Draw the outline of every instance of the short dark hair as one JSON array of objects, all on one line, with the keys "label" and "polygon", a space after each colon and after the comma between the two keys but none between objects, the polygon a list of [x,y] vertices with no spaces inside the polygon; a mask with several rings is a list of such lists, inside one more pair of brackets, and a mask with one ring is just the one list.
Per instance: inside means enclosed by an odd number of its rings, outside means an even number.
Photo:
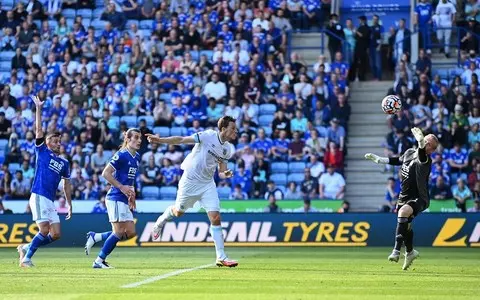
[{"label": "short dark hair", "polygon": [[236,119],[230,116],[222,116],[218,121],[217,126],[220,131],[224,128],[227,128],[229,126],[230,122],[236,122]]},{"label": "short dark hair", "polygon": [[46,135],[46,139],[49,139],[55,137],[61,137],[62,133],[58,131],[54,131],[56,132],[52,132]]}]

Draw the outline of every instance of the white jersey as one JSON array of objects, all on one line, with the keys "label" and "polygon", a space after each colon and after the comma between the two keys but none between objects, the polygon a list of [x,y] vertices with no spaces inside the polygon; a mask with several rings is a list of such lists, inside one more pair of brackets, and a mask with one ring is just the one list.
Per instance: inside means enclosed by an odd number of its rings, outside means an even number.
[{"label": "white jersey", "polygon": [[456,9],[454,5],[449,2],[445,3],[441,2],[437,5],[436,9],[436,13],[438,20],[438,25],[444,25],[442,26],[452,25],[452,16],[456,13]]},{"label": "white jersey", "polygon": [[181,165],[181,169],[184,170],[183,179],[191,183],[202,183],[207,184],[213,182],[214,175],[219,163],[222,162],[227,163],[235,152],[234,146],[228,142],[220,142],[219,132],[212,130],[206,130],[206,131],[193,134],[196,143],[191,153],[187,155],[187,156]]}]

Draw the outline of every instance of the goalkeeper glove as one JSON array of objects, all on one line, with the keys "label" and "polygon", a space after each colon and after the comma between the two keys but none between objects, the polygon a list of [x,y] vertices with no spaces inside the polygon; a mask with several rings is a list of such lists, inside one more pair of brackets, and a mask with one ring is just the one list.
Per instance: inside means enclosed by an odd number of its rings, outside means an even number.
[{"label": "goalkeeper glove", "polygon": [[421,130],[421,129],[415,127],[411,129],[411,131],[418,143],[420,149],[421,148],[425,148],[425,141],[424,136]]}]

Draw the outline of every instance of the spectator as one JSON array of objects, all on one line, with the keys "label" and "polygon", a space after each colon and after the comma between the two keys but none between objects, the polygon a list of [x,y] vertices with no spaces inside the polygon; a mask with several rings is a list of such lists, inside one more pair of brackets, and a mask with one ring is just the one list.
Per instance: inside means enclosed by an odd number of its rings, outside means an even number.
[{"label": "spectator", "polygon": [[107,213],[106,205],[105,202],[105,198],[103,197],[102,196],[98,202],[97,202],[93,208],[91,213],[99,214],[103,214]]},{"label": "spectator", "polygon": [[100,174],[102,172],[110,158],[111,157],[107,157],[104,153],[103,145],[102,144],[98,144],[96,148],[96,152],[92,154],[90,163],[91,165],[90,166],[94,173]]},{"label": "spectator", "polygon": [[344,160],[344,156],[343,152],[339,151],[336,144],[333,142],[329,142],[329,146],[325,152],[324,160],[324,164],[331,166],[334,168],[336,172],[343,173]]},{"label": "spectator", "polygon": [[115,4],[111,3],[107,5],[106,9],[103,13],[102,12],[101,19],[110,23],[112,27],[119,29],[123,29],[125,25],[126,21],[125,17],[123,13],[124,12],[119,12],[115,11]]},{"label": "spectator", "polygon": [[179,177],[179,170],[173,165],[171,160],[167,158],[164,157],[162,160],[162,166],[161,170],[162,178],[162,183],[166,186],[174,186],[178,185]]},{"label": "spectator", "polygon": [[287,190],[285,194],[285,198],[287,199],[294,200],[302,199],[302,194],[301,192],[297,190],[297,184],[294,182],[292,181],[288,183]]},{"label": "spectator", "polygon": [[359,81],[363,81],[367,78],[365,77],[367,70],[368,54],[368,50],[370,43],[371,31],[369,27],[365,16],[359,16],[360,25],[356,31],[356,44],[354,52],[354,60],[352,64],[352,69],[349,73],[349,77],[351,80],[355,79],[358,74]]},{"label": "spectator", "polygon": [[462,178],[458,178],[457,181],[457,185],[452,187],[452,193],[455,200],[456,205],[461,211],[462,212],[466,212],[466,201],[470,199],[472,196],[472,194],[468,187],[466,186],[464,181]]},{"label": "spectator", "polygon": [[346,133],[345,134],[345,129],[341,126],[339,124],[339,120],[335,118],[333,118],[330,123],[331,125],[327,130],[327,134],[328,140],[329,142],[333,142],[338,145],[339,145],[339,150],[343,152],[344,150],[344,145]]},{"label": "spectator", "polygon": [[246,193],[247,195],[250,193],[251,189],[251,175],[250,171],[245,169],[245,163],[242,161],[240,161],[235,172],[234,171],[234,175],[232,178],[232,184],[233,186],[240,185],[242,189],[242,191]]},{"label": "spectator", "polygon": [[178,146],[172,145],[168,145],[167,151],[164,155],[163,158],[169,160],[172,164],[177,165],[179,165],[182,161],[184,154],[183,156],[183,152],[179,151]]},{"label": "spectator", "polygon": [[273,143],[271,150],[272,155],[274,160],[279,161],[285,161],[288,159],[288,155],[290,142],[286,137],[287,137],[287,133],[285,130],[281,130],[280,133],[279,138],[274,140]]},{"label": "spectator", "polygon": [[443,176],[437,176],[435,184],[431,190],[431,197],[436,200],[440,200],[451,199],[453,196],[450,187],[446,184]]},{"label": "spectator", "polygon": [[276,199],[274,194],[269,194],[268,198],[267,199],[269,203],[267,207],[264,210],[264,212],[269,213],[279,213],[281,212],[281,208],[276,204]]},{"label": "spectator", "polygon": [[293,134],[293,139],[288,146],[288,157],[289,161],[299,161],[304,159],[304,153],[303,149],[305,148],[305,143],[300,138],[300,132],[296,130]]},{"label": "spectator", "polygon": [[266,193],[266,189],[267,181],[270,175],[270,170],[268,162],[267,162],[263,159],[257,159],[254,164],[253,167],[253,173],[252,171],[254,184],[253,197],[255,198],[259,198]]},{"label": "spectator", "polygon": [[87,180],[85,183],[85,187],[82,192],[81,195],[81,199],[84,200],[94,200],[99,199],[100,195],[100,191],[95,188],[93,184],[92,180]]},{"label": "spectator", "polygon": [[315,213],[319,211],[315,208],[311,206],[311,200],[307,199],[303,201],[303,207],[301,207],[297,209],[294,210],[294,212],[301,213]]},{"label": "spectator", "polygon": [[[419,55],[418,59],[416,63],[416,68],[415,72],[418,76],[422,75],[422,74],[427,76],[430,77],[432,66],[432,65],[431,61],[429,57],[425,55],[425,50],[423,49],[419,49]],[[428,31],[428,35],[425,31],[422,35],[429,36],[430,34]]]},{"label": "spectator", "polygon": [[[327,27],[327,35],[329,35],[329,37],[328,48],[330,53],[330,57],[333,58],[335,57],[335,53],[341,51],[341,42],[345,35],[344,34],[343,28],[341,24],[339,24],[338,19],[338,15],[336,14],[331,14],[330,17],[330,21],[328,26]],[[338,37],[340,38],[342,39],[338,39]]]},{"label": "spectator", "polygon": [[226,86],[224,82],[219,81],[219,75],[216,73],[212,75],[212,81],[208,82],[205,86],[204,91],[205,96],[208,98],[213,98],[217,101],[223,101],[223,99],[226,95]]},{"label": "spectator", "polygon": [[284,199],[284,194],[280,189],[276,187],[275,183],[272,181],[268,181],[267,184],[267,190],[264,196],[266,200],[269,200],[272,194],[275,200],[277,199],[282,200]]},{"label": "spectator", "polygon": [[448,162],[451,168],[452,181],[456,181],[458,177],[466,177],[465,173],[468,167],[468,154],[466,150],[461,148],[460,144],[456,143],[454,146],[454,148],[449,151],[449,157]]},{"label": "spectator", "polygon": [[15,178],[11,181],[11,185],[10,187],[11,191],[11,195],[13,199],[27,199],[30,192],[31,182],[23,177],[23,174],[21,170],[17,170],[15,173]]},{"label": "spectator", "polygon": [[333,166],[329,165],[327,168],[327,173],[322,174],[319,180],[319,195],[321,199],[343,199],[344,195],[345,187],[345,182],[342,175],[336,172]]},{"label": "spectator", "polygon": [[243,200],[248,199],[248,195],[242,189],[242,188],[240,184],[236,184],[234,187],[234,188],[229,197],[230,200]]},{"label": "spectator", "polygon": [[155,162],[156,162],[155,156],[151,153],[149,157],[148,155],[148,165],[145,166],[140,176],[140,180],[142,184],[142,186],[159,186],[161,183],[162,179],[162,175],[160,167],[157,166]]},{"label": "spectator", "polygon": [[344,200],[342,203],[342,205],[338,210],[337,212],[340,213],[348,213],[350,209],[350,203],[348,201]]},{"label": "spectator", "polygon": [[470,213],[479,213],[480,211],[480,200],[475,200],[474,203],[474,207],[469,208],[468,211]]},{"label": "spectator", "polygon": [[304,199],[313,199],[317,198],[318,184],[318,177],[312,177],[311,170],[312,169],[306,168],[305,167],[304,175],[305,175],[304,179],[301,184],[301,189],[302,195]]},{"label": "spectator", "polygon": [[449,52],[449,48],[451,36],[451,28],[455,20],[456,9],[454,4],[445,0],[441,0],[443,1],[439,2],[436,8],[436,18],[434,21],[437,26],[437,38],[439,41],[443,41],[445,46],[444,49],[445,56],[448,58],[450,57]]},{"label": "spectator", "polygon": [[389,211],[393,211],[395,209],[398,199],[400,192],[400,185],[398,181],[393,177],[389,177],[387,182],[386,191],[385,197],[386,205],[389,209]]}]

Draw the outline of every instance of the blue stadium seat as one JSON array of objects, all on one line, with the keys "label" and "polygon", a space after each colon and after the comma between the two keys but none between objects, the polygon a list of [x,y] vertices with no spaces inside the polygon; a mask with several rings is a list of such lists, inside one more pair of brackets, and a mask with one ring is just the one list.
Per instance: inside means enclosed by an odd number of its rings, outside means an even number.
[{"label": "blue stadium seat", "polygon": [[227,187],[220,187],[216,189],[218,190],[217,191],[220,199],[223,200],[229,199],[231,191],[231,189]]},{"label": "blue stadium seat", "polygon": [[0,72],[0,81],[2,82],[6,82],[8,79],[9,81],[9,79],[11,75],[11,73],[6,71],[2,71],[4,72]]},{"label": "blue stadium seat", "polygon": [[94,27],[95,31],[100,31],[104,30],[106,22],[102,20],[98,19],[94,19],[91,23],[90,25]]},{"label": "blue stadium seat", "polygon": [[101,8],[105,7],[105,1],[103,0],[95,0],[95,2],[96,6],[94,7]]},{"label": "blue stadium seat", "polygon": [[159,198],[159,188],[155,186],[147,186],[142,188],[142,195],[143,199],[150,200],[158,200]]},{"label": "blue stadium seat", "polygon": [[448,70],[449,71],[448,69],[437,69],[436,74],[440,76],[441,79],[448,79],[449,75],[448,72],[449,74]]},{"label": "blue stadium seat", "polygon": [[143,35],[143,39],[145,40],[149,40],[152,34],[152,30],[150,29],[146,29],[142,30],[139,31],[141,31]]},{"label": "blue stadium seat", "polygon": [[210,60],[211,62],[213,55],[213,51],[211,50],[204,50],[200,51],[200,56],[205,55],[206,55],[206,56],[209,62]]},{"label": "blue stadium seat", "polygon": [[0,58],[1,61],[6,61],[11,62],[12,58],[15,56],[15,52],[13,51],[2,51]]},{"label": "blue stadium seat", "polygon": [[303,175],[306,165],[304,162],[290,162],[289,165],[289,173],[302,173]]},{"label": "blue stadium seat", "polygon": [[273,122],[274,116],[272,115],[261,115],[259,118],[259,126],[271,126],[272,120]]},{"label": "blue stadium seat", "polygon": [[169,93],[161,93],[159,97],[161,101],[162,100],[165,101],[167,103],[171,103],[171,94]]},{"label": "blue stadium seat", "polygon": [[76,15],[78,16],[82,16],[82,18],[86,18],[91,19],[92,17],[92,10],[90,9],[78,9]]},{"label": "blue stadium seat", "polygon": [[273,162],[271,166],[271,169],[272,173],[279,174],[277,173],[282,173],[286,174],[288,171],[288,164],[285,162]]},{"label": "blue stadium seat", "polygon": [[91,19],[82,19],[82,25],[86,28],[84,29],[88,29],[88,28],[91,24],[92,20],[91,22]]},{"label": "blue stadium seat", "polygon": [[95,19],[100,19],[102,14],[103,14],[104,9],[102,8],[97,8],[93,11],[92,16],[92,18]]},{"label": "blue stadium seat", "polygon": [[48,23],[49,28],[51,31],[55,31],[58,25],[58,22],[54,20],[49,20]]},{"label": "blue stadium seat", "polygon": [[3,61],[1,62],[0,63],[0,72],[7,72],[11,71],[11,62],[9,61]]},{"label": "blue stadium seat", "polygon": [[162,137],[166,137],[170,136],[170,128],[166,127],[154,127],[153,130],[154,134],[156,134]]},{"label": "blue stadium seat", "polygon": [[76,13],[74,9],[64,9],[61,14],[66,18],[74,19],[76,15]]},{"label": "blue stadium seat", "polygon": [[73,28],[74,23],[74,19],[72,18],[67,18],[66,21],[67,26],[70,26],[68,27]]},{"label": "blue stadium seat", "polygon": [[139,116],[137,119],[137,124],[139,124],[140,120],[145,120],[147,125],[147,127],[152,127],[154,124],[154,118],[151,116]]},{"label": "blue stadium seat", "polygon": [[8,140],[6,139],[0,139],[0,151],[6,151],[6,149],[8,145]]},{"label": "blue stadium seat", "polygon": [[259,108],[259,115],[264,115],[269,114],[273,115],[276,111],[277,110],[275,105],[273,104],[261,104]]},{"label": "blue stadium seat", "polygon": [[125,28],[126,30],[130,30],[132,24],[133,24],[137,25],[137,29],[139,25],[139,21],[135,20],[128,20],[126,23]]},{"label": "blue stadium seat", "polygon": [[273,132],[271,126],[264,126],[261,128],[263,128],[267,137],[271,137],[271,136]]},{"label": "blue stadium seat", "polygon": [[277,185],[287,185],[287,175],[285,174],[273,174],[270,176],[270,180],[271,180]]},{"label": "blue stadium seat", "polygon": [[4,161],[5,163],[5,158],[7,157],[3,156],[0,156],[0,165],[3,165]]},{"label": "blue stadium seat", "polygon": [[153,30],[153,21],[151,20],[144,20],[139,22],[139,29],[144,29]]},{"label": "blue stadium seat", "polygon": [[2,8],[6,10],[11,10],[14,6],[14,0],[3,0],[1,4]]},{"label": "blue stadium seat", "polygon": [[297,183],[297,184],[301,183],[304,179],[304,174],[302,173],[293,173],[288,175],[288,182],[292,181]]},{"label": "blue stadium seat", "polygon": [[233,171],[235,171],[236,167],[236,164],[232,162],[228,162],[227,164],[227,168]]},{"label": "blue stadium seat", "polygon": [[104,156],[108,158],[109,158],[113,157],[114,151],[108,150],[104,150]]},{"label": "blue stadium seat", "polygon": [[42,23],[41,20],[34,20],[33,23],[35,23],[37,26],[37,28],[41,28]]},{"label": "blue stadium seat", "polygon": [[137,123],[137,117],[135,116],[122,116],[120,120],[126,122],[128,128],[135,127],[136,127]]},{"label": "blue stadium seat", "polygon": [[182,136],[186,135],[186,131],[184,127],[172,127],[170,130],[170,135],[173,136]]},{"label": "blue stadium seat", "polygon": [[120,126],[120,117],[118,116],[110,116],[110,119],[107,124],[110,130],[118,131]]},{"label": "blue stadium seat", "polygon": [[222,111],[226,110],[225,109],[225,105],[223,104],[217,104],[216,107],[217,107]]},{"label": "blue stadium seat", "polygon": [[176,199],[177,189],[176,187],[168,186],[164,187],[161,187],[160,190],[160,198],[163,200],[174,200]]},{"label": "blue stadium seat", "polygon": [[15,171],[20,170],[20,166],[21,167],[19,163],[10,163],[9,166],[8,170],[9,170],[11,174],[12,172],[12,176],[15,172]]}]

